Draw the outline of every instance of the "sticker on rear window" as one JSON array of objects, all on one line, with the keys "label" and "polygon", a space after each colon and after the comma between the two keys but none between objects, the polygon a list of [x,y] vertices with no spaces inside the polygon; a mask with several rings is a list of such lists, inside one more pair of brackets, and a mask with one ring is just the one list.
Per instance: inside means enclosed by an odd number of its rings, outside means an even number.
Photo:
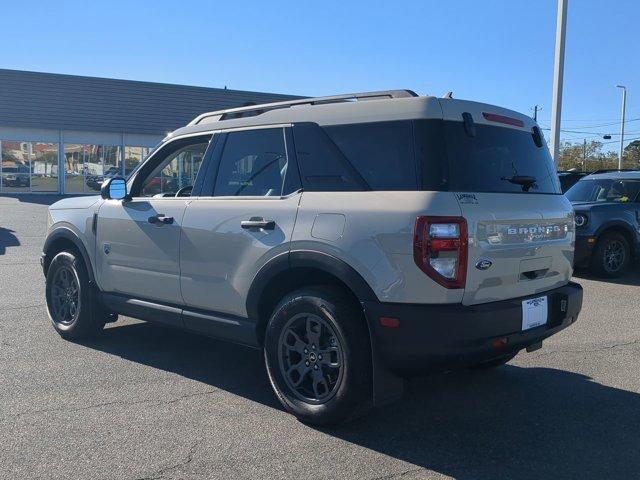
[{"label": "sticker on rear window", "polygon": [[476,194],[464,193],[459,193],[457,194],[456,195],[458,200],[460,204],[478,204],[478,201],[475,195]]}]

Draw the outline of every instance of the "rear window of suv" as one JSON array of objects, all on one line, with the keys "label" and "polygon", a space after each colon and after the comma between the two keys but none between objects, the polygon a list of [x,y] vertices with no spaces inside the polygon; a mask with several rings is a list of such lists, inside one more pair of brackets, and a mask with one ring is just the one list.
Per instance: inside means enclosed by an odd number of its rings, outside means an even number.
[{"label": "rear window of suv", "polygon": [[537,146],[532,132],[505,127],[475,124],[475,135],[466,133],[464,122],[443,121],[444,135],[449,166],[449,189],[455,191],[511,193],[520,193],[526,191],[523,185],[513,182],[518,177],[531,177],[536,180],[527,191],[532,193],[560,194],[559,182],[550,153],[544,142]]}]

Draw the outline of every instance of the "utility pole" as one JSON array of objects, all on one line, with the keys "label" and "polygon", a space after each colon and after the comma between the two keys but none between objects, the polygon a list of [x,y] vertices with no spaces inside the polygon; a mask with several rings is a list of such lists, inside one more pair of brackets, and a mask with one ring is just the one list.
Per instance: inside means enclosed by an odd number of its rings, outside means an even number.
[{"label": "utility pole", "polygon": [[537,115],[539,108],[538,104],[534,105],[534,114],[533,118],[536,123],[537,121]]},{"label": "utility pole", "polygon": [[560,130],[561,118],[562,97],[565,45],[567,8],[568,0],[558,0],[557,20],[555,54],[553,93],[551,119],[551,153],[557,168],[559,157]]},{"label": "utility pole", "polygon": [[586,170],[586,139],[584,139],[583,142],[583,172],[587,171]]},{"label": "utility pole", "polygon": [[625,120],[626,98],[626,87],[622,85],[616,85],[616,87],[622,89],[622,100],[621,123],[620,143],[619,152],[619,159],[618,168],[621,170],[623,167],[623,154],[624,134]]}]

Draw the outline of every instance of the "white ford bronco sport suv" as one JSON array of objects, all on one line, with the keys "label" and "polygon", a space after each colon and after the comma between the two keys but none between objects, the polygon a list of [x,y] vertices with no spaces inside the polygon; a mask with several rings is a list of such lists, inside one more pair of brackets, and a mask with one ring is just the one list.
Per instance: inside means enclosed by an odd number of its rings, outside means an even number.
[{"label": "white ford bronco sport suv", "polygon": [[159,323],[262,349],[271,386],[286,409],[308,424],[338,423],[401,395],[404,375],[432,370],[469,366],[491,367],[506,363],[522,349],[532,350],[577,319],[582,304],[582,287],[571,282],[575,231],[571,203],[561,194],[558,178],[540,129],[529,117],[494,106],[449,98],[421,97],[410,91],[400,90],[298,100],[206,113],[169,135],[127,180],[116,176],[103,182],[101,196],[63,199],[49,208],[49,229],[42,256],[48,309],[54,328],[66,339],[74,340],[95,334],[119,314]]}]

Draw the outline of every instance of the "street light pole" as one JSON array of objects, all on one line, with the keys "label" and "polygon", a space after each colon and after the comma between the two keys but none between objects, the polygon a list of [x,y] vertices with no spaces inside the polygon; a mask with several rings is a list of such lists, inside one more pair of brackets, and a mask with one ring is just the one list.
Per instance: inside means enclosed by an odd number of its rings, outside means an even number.
[{"label": "street light pole", "polygon": [[555,52],[553,94],[551,118],[551,146],[550,150],[557,168],[559,160],[560,132],[563,82],[564,60],[565,49],[566,21],[568,0],[558,0],[557,23]]},{"label": "street light pole", "polygon": [[625,120],[626,98],[626,87],[622,85],[616,85],[616,87],[622,89],[622,99],[621,122],[620,144],[619,151],[619,157],[618,168],[621,170],[623,167],[623,154],[624,134]]}]

